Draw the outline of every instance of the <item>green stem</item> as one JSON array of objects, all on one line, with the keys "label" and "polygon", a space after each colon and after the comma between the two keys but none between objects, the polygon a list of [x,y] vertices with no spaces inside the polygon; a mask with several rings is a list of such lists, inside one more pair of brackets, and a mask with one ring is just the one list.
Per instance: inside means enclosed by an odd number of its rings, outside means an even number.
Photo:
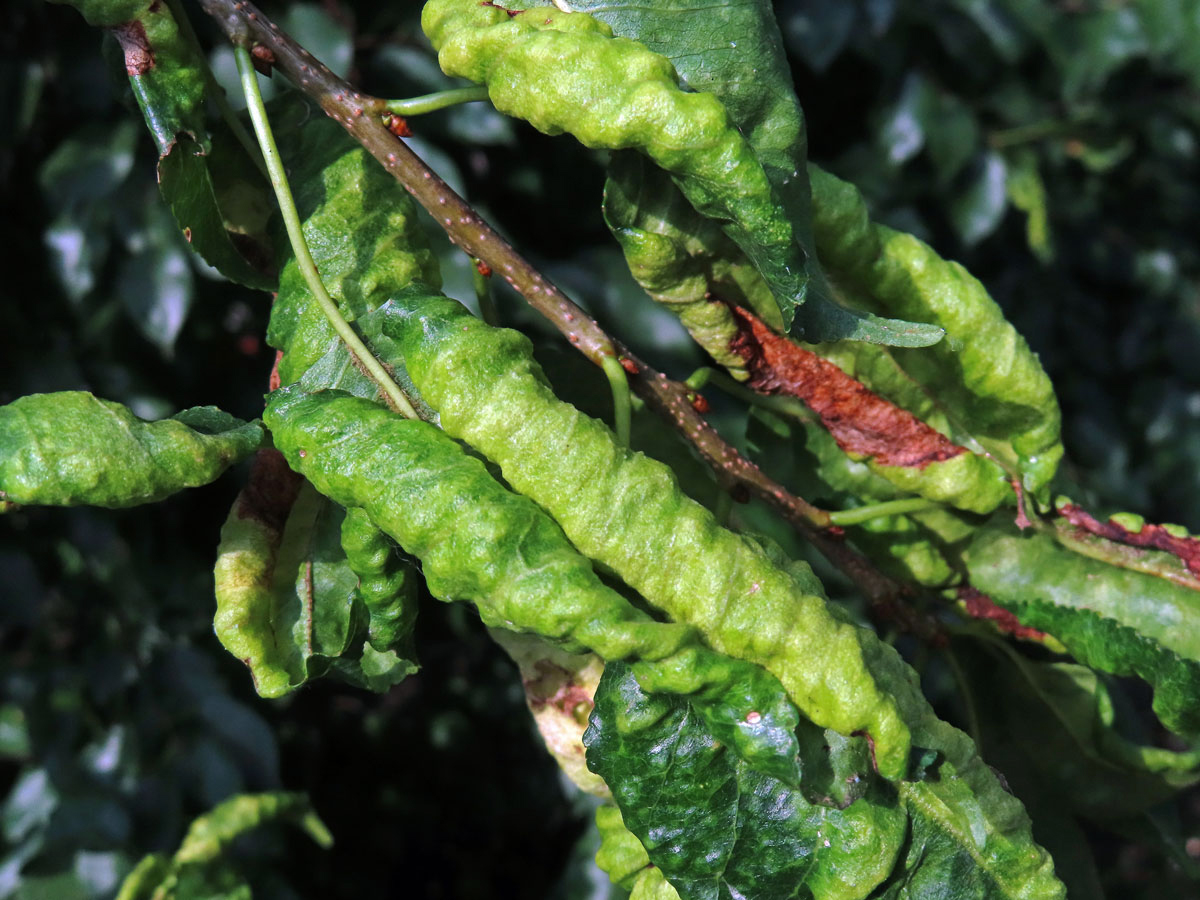
[{"label": "green stem", "polygon": [[882,517],[923,511],[940,507],[940,504],[922,497],[910,497],[836,511],[829,512],[830,521],[835,525],[842,526],[858,524]]},{"label": "green stem", "polygon": [[602,366],[611,388],[614,411],[614,430],[620,446],[629,447],[631,410],[630,393],[626,372],[617,358],[610,356],[603,359]]},{"label": "green stem", "polygon": [[485,101],[489,99],[488,91],[485,86],[470,86],[441,91],[407,99],[391,100],[383,100],[382,105],[384,110],[404,117],[420,115],[468,102]]},{"label": "green stem", "polygon": [[301,274],[321,309],[335,331],[388,398],[394,409],[409,418],[419,418],[407,397],[341,314],[335,301],[331,298],[322,282],[305,240],[298,212],[267,116],[249,51],[244,46],[235,46],[234,51],[249,113]]},{"label": "green stem", "polygon": [[493,326],[498,326],[499,320],[492,293],[490,276],[484,275],[479,268],[479,260],[471,259],[474,266],[473,285],[480,312],[481,319],[487,324]]},{"label": "green stem", "polygon": [[770,410],[803,422],[812,421],[812,413],[803,402],[793,397],[786,396],[761,394],[746,387],[721,371],[708,367],[702,367],[694,372],[686,381],[688,387],[697,391],[710,383],[726,393],[751,405]]}]

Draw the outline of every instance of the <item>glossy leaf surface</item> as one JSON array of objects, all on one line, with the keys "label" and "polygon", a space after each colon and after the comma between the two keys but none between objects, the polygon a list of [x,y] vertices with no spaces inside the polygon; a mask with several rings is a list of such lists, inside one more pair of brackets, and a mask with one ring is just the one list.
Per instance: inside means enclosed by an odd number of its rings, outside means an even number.
[{"label": "glossy leaf surface", "polygon": [[880,783],[843,808],[809,803],[798,790],[747,768],[715,740],[685,701],[656,701],[646,696],[625,666],[609,665],[596,696],[596,709],[585,737],[589,766],[606,780],[628,826],[640,839],[652,861],[684,899],[726,897],[765,898],[804,895],[823,900],[865,897],[889,875],[907,833],[907,818],[892,792]]},{"label": "glossy leaf surface", "polygon": [[229,467],[262,445],[265,435],[260,423],[241,421],[213,407],[198,407],[157,422],[142,421],[122,405],[99,399],[85,391],[28,395],[0,408],[0,499],[19,504],[67,506],[88,505],[116,508],[154,502],[183,489],[211,483]]},{"label": "glossy leaf surface", "polygon": [[[424,7],[422,22],[445,72],[486,84],[493,103],[500,111],[524,119],[548,134],[571,133],[587,146],[610,149],[638,148],[669,174],[697,211],[719,221],[771,285],[785,327],[791,325],[797,308],[808,303],[807,255],[795,226],[779,205],[779,197],[765,168],[717,98],[708,93],[683,91],[671,62],[638,42],[613,36],[613,28],[586,14],[544,7],[533,16],[512,15],[499,6],[482,6],[463,0],[433,0]],[[910,323],[871,319],[828,304],[820,316],[797,324],[811,330],[810,337],[855,339],[909,346],[925,346],[941,338],[941,330]],[[785,140],[774,134],[776,154],[791,152]],[[798,135],[799,123],[794,117],[790,129]]]},{"label": "glossy leaf surface", "polygon": [[972,583],[998,603],[1013,611],[1022,623],[1048,633],[1060,640],[1081,663],[1115,674],[1140,676],[1155,688],[1154,710],[1166,726],[1185,735],[1200,734],[1200,592],[1155,577],[1082,556],[1064,547],[1047,534],[1023,536],[998,526],[981,531],[968,550],[968,563]]},{"label": "glossy leaf surface", "polygon": [[382,329],[401,345],[409,372],[425,400],[438,410],[446,432],[466,440],[501,467],[507,482],[548,509],[579,550],[613,568],[623,580],[674,620],[696,626],[717,651],[764,666],[782,681],[792,699],[811,720],[846,734],[865,729],[875,740],[881,769],[890,777],[901,777],[907,765],[908,732],[883,688],[865,671],[858,630],[835,620],[823,598],[808,593],[771,563],[759,546],[719,526],[709,511],[682,494],[672,472],[661,463],[619,447],[608,428],[554,397],[532,357],[528,339],[516,332],[486,326],[455,302],[415,289],[393,300],[395,314],[387,317]]},{"label": "glossy leaf surface", "polygon": [[569,650],[590,649],[607,659],[633,659],[638,678],[648,691],[694,694],[715,732],[754,764],[794,781],[796,777],[795,711],[773,677],[756,666],[722,657],[698,645],[690,627],[655,622],[597,579],[589,561],[577,554],[556,524],[529,499],[509,492],[495,481],[478,459],[465,455],[458,445],[425,422],[404,419],[372,402],[333,390],[309,395],[293,387],[272,393],[266,414],[275,441],[293,466],[322,492],[345,507],[362,507],[374,523],[420,559],[431,592],[442,599],[470,599],[488,626],[541,634]]}]

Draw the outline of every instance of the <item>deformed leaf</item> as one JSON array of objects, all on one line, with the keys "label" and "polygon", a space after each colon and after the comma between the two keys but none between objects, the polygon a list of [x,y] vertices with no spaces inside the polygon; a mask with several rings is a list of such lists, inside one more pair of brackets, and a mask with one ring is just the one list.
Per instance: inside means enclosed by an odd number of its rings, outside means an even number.
[{"label": "deformed leaf", "polygon": [[[849,900],[866,897],[892,870],[907,834],[907,818],[893,791],[880,782],[843,807],[810,803],[800,792],[746,766],[716,741],[684,699],[665,701],[648,698],[625,666],[610,664],[597,690],[595,711],[585,738],[589,766],[608,782],[628,828],[638,836],[653,862],[684,900],[725,897],[780,898],[808,895],[820,900]],[[653,706],[667,704],[666,714]]]},{"label": "deformed leaf", "polygon": [[416,572],[400,556],[394,543],[372,523],[363,509],[347,509],[341,525],[340,542],[350,568],[358,578],[358,595],[369,615],[368,640],[376,651],[400,650],[412,657],[412,632],[415,623],[418,579]]},{"label": "deformed leaf", "polygon": [[594,704],[593,698],[604,668],[604,662],[594,654],[569,654],[534,635],[492,628],[488,632],[518,666],[527,704],[547,748],[568,778],[583,792],[607,799],[610,794],[602,779],[587,769],[582,740]]},{"label": "deformed leaf", "polygon": [[716,222],[697,213],[665,174],[634,153],[625,152],[613,155],[604,191],[604,214],[607,225],[621,247],[633,277],[652,298],[675,313],[696,342],[719,363],[743,380],[746,376],[743,359],[729,348],[738,330],[729,304],[752,307],[764,318],[778,320],[778,309],[770,289]]},{"label": "deformed leaf", "polygon": [[[869,386],[928,420],[924,406],[949,419],[951,437],[973,449],[982,448],[1029,492],[1042,492],[1053,476],[1062,455],[1059,408],[1051,384],[1038,359],[979,282],[956,263],[946,261],[917,238],[871,222],[862,194],[854,187],[810,165],[817,249],[831,278],[854,302],[884,313],[935,323],[946,329],[947,338],[929,349],[917,351],[898,348],[885,355],[874,348],[845,345],[845,350],[860,360],[854,373]],[[893,390],[909,395],[892,397]]]},{"label": "deformed leaf", "polygon": [[404,577],[395,585],[386,573],[379,583],[366,587],[375,608],[377,645],[370,643],[371,610],[365,601],[358,573],[351,566],[341,544],[344,511],[305,485],[296,486],[277,466],[284,465],[282,458],[267,457],[235,504],[222,530],[215,572],[217,608],[213,627],[225,648],[249,667],[257,692],[264,697],[281,697],[311,679],[331,672],[354,684],[374,690],[386,690],[417,669],[411,653],[412,594],[396,599],[388,589],[405,590]]},{"label": "deformed leaf", "polygon": [[1064,887],[1054,873],[1053,860],[1033,839],[1029,819],[1020,801],[1008,792],[967,735],[938,718],[922,693],[916,675],[892,647],[876,639],[865,642],[868,662],[875,676],[889,684],[912,732],[914,744],[935,756],[921,780],[898,782],[896,788],[910,819],[910,837],[900,864],[877,896],[908,900],[931,897],[963,900],[1064,900]]},{"label": "deformed leaf", "polygon": [[141,421],[123,405],[99,399],[87,392],[63,392],[24,396],[0,408],[0,499],[19,504],[52,505],[89,505],[116,508],[157,501],[183,489],[211,483],[230,466],[261,446],[266,436],[260,422],[244,422],[213,407],[196,407],[159,422]]},{"label": "deformed leaf", "polygon": [[609,429],[553,396],[533,358],[528,340],[516,332],[488,327],[454,302],[416,287],[394,297],[382,329],[400,344],[409,373],[426,402],[437,409],[446,432],[466,441],[500,466],[506,480],[551,513],[577,548],[614,569],[623,580],[672,619],[702,629],[708,644],[719,652],[764,666],[782,681],[792,699],[810,719],[846,734],[865,729],[875,741],[880,769],[893,779],[903,776],[908,763],[908,732],[884,687],[865,670],[859,631],[837,619],[823,598],[813,594],[770,561],[759,545],[721,527],[707,510],[683,495],[671,470],[658,462],[620,447]]},{"label": "deformed leaf", "polygon": [[[940,339],[940,328],[878,319],[835,306],[822,296],[809,297],[808,255],[790,213],[802,210],[806,198],[802,183],[783,200],[769,173],[713,93],[683,90],[672,62],[635,41],[614,36],[611,27],[586,13],[543,7],[534,16],[512,15],[499,5],[480,5],[469,0],[430,0],[423,9],[422,26],[434,45],[444,71],[487,85],[492,102],[501,112],[521,118],[548,134],[570,133],[589,147],[640,150],[668,173],[695,209],[718,221],[770,284],[785,328],[796,322],[811,338],[867,340],[905,346],[925,346]],[[802,134],[798,107],[792,99],[792,122],[782,123],[778,114],[758,139],[783,167],[776,169],[779,188],[801,177],[799,163],[787,155],[796,153],[796,138]],[[765,7],[755,4],[750,11],[758,20],[757,38],[778,43],[778,30]],[[752,98],[748,105],[787,98],[768,95]],[[762,29],[764,20],[774,31]]]},{"label": "deformed leaf", "polygon": [[739,330],[731,348],[743,357],[751,386],[763,393],[775,393],[800,398],[819,418],[842,452],[852,459],[866,461],[872,471],[903,490],[974,512],[990,512],[1013,495],[1002,469],[982,454],[972,453],[906,409],[885,399],[820,354],[773,331],[750,311],[739,308],[733,311]]},{"label": "deformed leaf", "polygon": [[276,792],[238,795],[227,799],[206,814],[194,820],[175,854],[169,859],[161,854],[152,854],[144,858],[124,880],[117,895],[117,900],[191,900],[198,897],[250,898],[250,889],[246,881],[227,865],[222,857],[234,840],[247,832],[271,823],[290,824],[304,831],[320,846],[327,849],[334,841],[305,794]]},{"label": "deformed leaf", "polygon": [[757,666],[723,657],[699,645],[691,628],[655,621],[598,580],[589,561],[577,553],[556,525],[533,501],[502,488],[478,458],[467,456],[458,444],[427,423],[403,418],[370,401],[332,390],[309,394],[293,387],[271,393],[266,414],[276,443],[290,463],[326,495],[348,507],[362,507],[376,525],[420,559],[430,592],[444,599],[466,599],[476,604],[485,625],[537,633],[574,652],[588,648],[606,659],[631,659],[638,678],[648,691],[692,695],[706,720],[742,757],[784,779],[795,780],[797,715],[777,681]]},{"label": "deformed leaf", "polygon": [[1166,726],[1186,736],[1200,735],[1200,592],[1157,577],[1089,558],[1060,545],[1050,534],[1019,535],[1010,527],[992,525],[979,531],[966,556],[972,584],[1018,616],[1022,623],[1056,637],[1082,663],[1113,674],[1139,676],[1154,686],[1154,711]]},{"label": "deformed leaf", "polygon": [[[293,175],[296,204],[304,223],[304,234],[323,281],[347,321],[356,321],[414,279],[434,286],[441,284],[436,259],[426,246],[413,201],[399,184],[333,122],[320,116],[296,131],[297,140],[285,150],[285,161]],[[336,334],[313,299],[293,259],[283,268],[268,330],[268,343],[285,352],[278,369],[284,385],[298,381],[337,341]],[[333,385],[310,383],[312,389]]]}]

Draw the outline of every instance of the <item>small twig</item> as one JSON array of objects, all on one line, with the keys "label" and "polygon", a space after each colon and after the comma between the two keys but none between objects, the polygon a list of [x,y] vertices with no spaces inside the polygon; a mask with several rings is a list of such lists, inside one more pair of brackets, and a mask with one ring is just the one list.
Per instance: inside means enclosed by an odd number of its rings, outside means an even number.
[{"label": "small twig", "polygon": [[710,425],[692,405],[692,391],[645,364],[607,334],[590,316],[545,278],[373,114],[385,101],[359,93],[327,68],[246,0],[200,0],[201,5],[236,45],[260,44],[266,47],[277,68],[370,152],[446,230],[452,242],[499,274],[593,363],[602,367],[606,358],[616,358],[627,371],[632,388],[691,443],[724,484],[739,483],[766,501],[840,569],[873,601],[891,601],[901,593],[899,587],[833,534],[822,533],[832,525],[828,513],[794,495],[743,456]]}]

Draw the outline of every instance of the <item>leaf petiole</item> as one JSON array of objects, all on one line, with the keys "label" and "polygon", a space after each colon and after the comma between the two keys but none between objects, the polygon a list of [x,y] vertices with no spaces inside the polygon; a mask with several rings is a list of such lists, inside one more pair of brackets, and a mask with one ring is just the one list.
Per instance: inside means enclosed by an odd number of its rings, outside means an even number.
[{"label": "leaf petiole", "polygon": [[249,51],[244,46],[235,46],[234,51],[248,110],[281,212],[298,267],[309,289],[334,330],[388,398],[389,404],[397,411],[409,418],[419,418],[408,398],[341,314],[322,282],[308,247],[284,167],[268,119]]},{"label": "leaf petiole", "polygon": [[828,512],[832,524],[842,526],[858,524],[886,516],[903,514],[939,508],[940,504],[922,497],[910,497],[841,510]]},{"label": "leaf petiole", "polygon": [[602,366],[611,388],[614,408],[614,429],[619,445],[626,448],[629,446],[631,412],[630,392],[626,373],[619,360],[612,356],[605,356],[602,362]]},{"label": "leaf petiole", "polygon": [[470,86],[440,91],[407,99],[385,100],[382,105],[385,111],[404,117],[409,117],[428,113],[468,102],[485,101],[489,99],[487,86]]}]

